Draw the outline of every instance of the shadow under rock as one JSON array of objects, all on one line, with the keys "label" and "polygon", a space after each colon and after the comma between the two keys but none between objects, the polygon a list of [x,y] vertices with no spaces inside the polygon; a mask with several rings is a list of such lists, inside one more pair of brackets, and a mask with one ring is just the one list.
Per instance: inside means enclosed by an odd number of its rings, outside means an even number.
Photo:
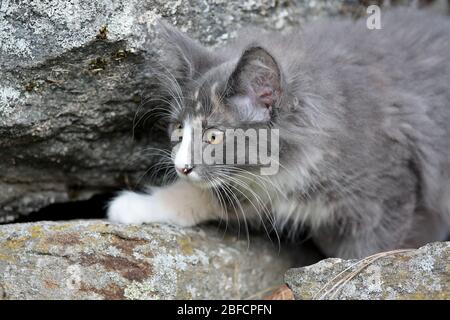
[{"label": "shadow under rock", "polygon": [[28,215],[20,216],[11,223],[37,222],[40,221],[62,221],[67,220],[90,219],[102,219],[106,217],[106,205],[115,194],[110,193],[95,195],[91,198],[87,200],[52,204]]}]

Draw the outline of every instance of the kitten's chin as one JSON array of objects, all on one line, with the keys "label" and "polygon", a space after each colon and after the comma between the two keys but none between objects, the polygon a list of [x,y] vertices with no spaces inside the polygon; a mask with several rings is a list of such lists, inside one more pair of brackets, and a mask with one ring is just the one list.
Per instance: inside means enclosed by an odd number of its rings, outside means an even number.
[{"label": "kitten's chin", "polygon": [[220,186],[219,185],[219,184],[214,182],[208,181],[200,178],[196,179],[192,179],[188,177],[184,179],[193,185],[201,189],[211,189],[214,187]]},{"label": "kitten's chin", "polygon": [[193,185],[202,189],[209,189],[213,187],[213,184],[204,179],[201,178],[197,173],[193,172],[188,176],[183,176],[185,175],[178,174],[179,179],[190,183]]},{"label": "kitten's chin", "polygon": [[212,188],[212,184],[205,181],[195,181],[197,182],[192,182],[192,184],[200,188],[201,189],[210,189]]}]

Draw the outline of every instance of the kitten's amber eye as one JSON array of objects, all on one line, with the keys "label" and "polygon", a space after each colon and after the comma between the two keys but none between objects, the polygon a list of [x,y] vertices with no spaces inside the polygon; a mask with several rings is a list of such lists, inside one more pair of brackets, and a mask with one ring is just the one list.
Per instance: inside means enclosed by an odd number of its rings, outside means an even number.
[{"label": "kitten's amber eye", "polygon": [[223,141],[224,135],[225,134],[221,131],[216,129],[209,129],[205,131],[204,136],[204,141],[211,144],[219,144]]}]

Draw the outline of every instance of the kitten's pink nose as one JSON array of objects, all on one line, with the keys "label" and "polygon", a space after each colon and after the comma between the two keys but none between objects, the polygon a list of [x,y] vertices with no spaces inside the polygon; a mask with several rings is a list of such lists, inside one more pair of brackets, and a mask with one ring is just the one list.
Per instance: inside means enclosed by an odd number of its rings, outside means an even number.
[{"label": "kitten's pink nose", "polygon": [[183,168],[176,167],[176,169],[180,174],[187,175],[192,171],[194,167],[190,165],[187,165]]}]

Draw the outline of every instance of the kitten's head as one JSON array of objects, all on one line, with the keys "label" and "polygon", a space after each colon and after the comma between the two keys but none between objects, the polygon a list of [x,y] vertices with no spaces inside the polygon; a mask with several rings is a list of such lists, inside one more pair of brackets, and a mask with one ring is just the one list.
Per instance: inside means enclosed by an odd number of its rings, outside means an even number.
[{"label": "kitten's head", "polygon": [[261,167],[271,166],[266,157],[277,158],[278,147],[273,144],[278,142],[272,128],[282,96],[282,75],[279,65],[267,50],[257,45],[248,47],[236,57],[225,57],[210,51],[172,27],[163,24],[162,29],[169,49],[171,68],[176,70],[169,77],[167,90],[172,97],[171,103],[169,133],[173,146],[172,159],[178,175],[182,178],[202,186],[209,186],[220,183],[226,177],[248,173],[261,173]]}]

